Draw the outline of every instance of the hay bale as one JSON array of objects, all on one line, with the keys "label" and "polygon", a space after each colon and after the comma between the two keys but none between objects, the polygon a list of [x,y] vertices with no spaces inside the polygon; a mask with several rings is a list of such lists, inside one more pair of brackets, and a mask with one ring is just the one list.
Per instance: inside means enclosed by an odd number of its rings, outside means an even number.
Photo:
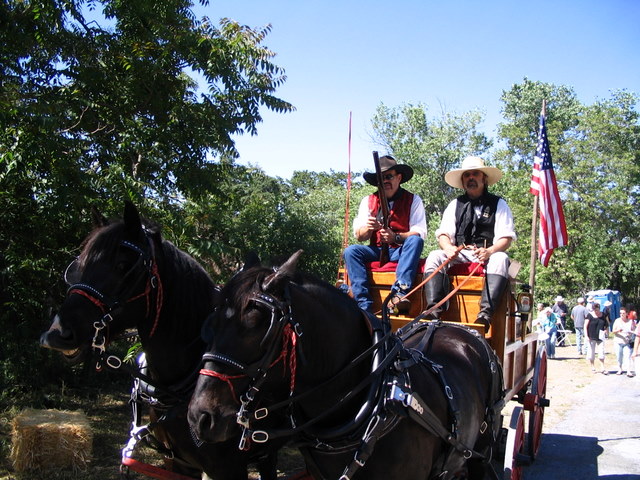
[{"label": "hay bale", "polygon": [[86,469],[91,458],[93,436],[88,419],[81,411],[44,410],[26,409],[13,419],[12,442],[10,457],[16,471],[43,471],[59,469],[69,469],[75,472]]}]

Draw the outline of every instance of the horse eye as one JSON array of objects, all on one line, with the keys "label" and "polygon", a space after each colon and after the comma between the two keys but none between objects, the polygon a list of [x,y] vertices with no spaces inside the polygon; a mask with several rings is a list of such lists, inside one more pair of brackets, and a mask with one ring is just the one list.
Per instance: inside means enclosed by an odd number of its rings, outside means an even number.
[{"label": "horse eye", "polygon": [[252,329],[258,326],[260,322],[265,316],[266,312],[257,307],[246,312],[243,319],[243,323],[247,328]]}]

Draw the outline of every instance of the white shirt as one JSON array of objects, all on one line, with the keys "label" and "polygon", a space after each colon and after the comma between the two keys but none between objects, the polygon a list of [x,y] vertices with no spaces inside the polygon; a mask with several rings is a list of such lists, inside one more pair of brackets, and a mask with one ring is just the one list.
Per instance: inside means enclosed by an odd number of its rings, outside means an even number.
[{"label": "white shirt", "polygon": [[[409,231],[412,232],[418,233],[423,240],[427,233],[426,217],[425,212],[424,205],[421,198],[417,194],[413,194],[413,199],[410,211],[409,224]],[[368,196],[365,196],[361,201],[359,206],[358,213],[353,222],[353,231],[357,239],[357,233],[359,229],[367,224],[368,218],[371,214],[369,210]],[[389,202],[389,209],[392,210],[394,202]]]},{"label": "white shirt", "polygon": [[[500,198],[498,202],[495,216],[493,244],[495,244],[498,239],[506,237],[511,237],[515,242],[516,236],[512,212],[504,199]],[[457,199],[453,199],[447,206],[443,214],[440,226],[435,233],[436,239],[441,235],[447,235],[455,246],[456,226],[456,211]],[[482,206],[475,207],[476,215],[480,217]]]},{"label": "white shirt", "polygon": [[635,326],[633,320],[629,319],[625,322],[621,317],[615,320],[611,331],[622,330],[622,331],[614,334],[614,344],[627,344],[630,337],[633,332],[634,334]]}]

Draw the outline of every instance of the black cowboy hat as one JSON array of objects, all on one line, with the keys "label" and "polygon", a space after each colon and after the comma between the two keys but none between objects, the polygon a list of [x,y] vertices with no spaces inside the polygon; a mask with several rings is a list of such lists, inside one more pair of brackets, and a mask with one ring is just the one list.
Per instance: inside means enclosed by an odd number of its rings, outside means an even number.
[{"label": "black cowboy hat", "polygon": [[[413,169],[409,166],[405,164],[398,164],[394,158],[388,154],[379,158],[381,173],[383,173],[389,170],[394,170],[402,175],[402,179],[400,183],[404,183],[410,180],[413,175]],[[376,172],[363,172],[363,177],[370,185],[377,186]]]}]

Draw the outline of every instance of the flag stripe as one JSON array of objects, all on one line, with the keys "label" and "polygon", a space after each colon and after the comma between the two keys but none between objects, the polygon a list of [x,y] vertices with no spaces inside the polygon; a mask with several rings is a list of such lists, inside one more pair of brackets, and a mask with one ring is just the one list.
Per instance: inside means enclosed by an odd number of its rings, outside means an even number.
[{"label": "flag stripe", "polygon": [[565,219],[549,148],[544,115],[540,115],[540,122],[538,140],[531,181],[530,192],[539,196],[540,224],[538,253],[541,263],[546,267],[555,248],[567,245],[568,241]]}]

